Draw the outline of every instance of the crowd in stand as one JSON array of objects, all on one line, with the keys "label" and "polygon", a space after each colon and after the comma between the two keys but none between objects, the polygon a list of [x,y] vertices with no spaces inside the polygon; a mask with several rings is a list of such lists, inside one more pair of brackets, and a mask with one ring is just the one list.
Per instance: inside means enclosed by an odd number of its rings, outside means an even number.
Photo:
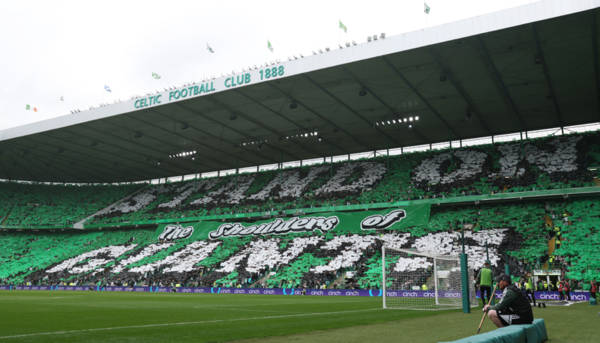
[{"label": "crowd in stand", "polygon": [[[173,189],[180,187],[173,199],[163,203],[156,201],[144,203],[145,208],[130,216],[116,207],[108,211],[110,215],[99,213],[91,222],[106,222],[109,217],[113,220],[135,218],[155,219],[172,216],[192,216],[277,211],[291,209],[334,206],[460,196],[584,186],[593,184],[593,174],[585,167],[590,163],[585,156],[586,136],[570,136],[522,143],[510,143],[442,152],[429,152],[377,159],[373,162],[347,162],[333,165],[306,167],[299,170],[290,170],[271,173],[269,178],[258,178],[258,174],[231,176],[218,182],[212,181],[211,187],[204,186],[207,181],[203,180],[201,187],[173,185]],[[146,190],[151,193],[161,192],[161,187]],[[194,185],[199,181],[190,181]]]},{"label": "crowd in stand", "polygon": [[[588,199],[468,206],[435,209],[427,225],[409,228],[402,232],[385,232],[382,236],[364,233],[312,236],[268,236],[251,239],[236,237],[214,241],[177,242],[157,241],[152,230],[126,230],[73,233],[0,233],[0,242],[5,249],[0,255],[0,280],[8,283],[185,286],[347,288],[380,288],[381,242],[420,250],[455,255],[459,252],[460,230],[468,226],[465,236],[472,268],[479,268],[487,258],[496,266],[507,264],[518,273],[524,273],[527,264],[557,265],[569,280],[581,280],[584,286],[599,275],[600,257],[597,247],[600,243],[600,207],[594,197]],[[598,135],[592,134],[469,148],[449,151],[418,153],[374,160],[315,166],[265,173],[248,174],[144,187],[101,188],[77,189],[94,200],[88,204],[72,189],[65,204],[83,203],[77,210],[65,210],[71,222],[96,213],[91,222],[111,224],[130,221],[212,214],[253,212],[406,200],[582,186],[594,184],[594,174],[586,167],[597,162],[587,151],[597,145]],[[46,213],[48,218],[54,218],[53,207],[64,209],[59,198],[43,194],[52,193],[56,186],[22,185],[8,184],[0,190],[0,206],[4,224],[28,223]],[[392,262],[389,267],[400,273],[429,269],[426,261],[412,258]],[[546,287],[565,290],[581,287],[570,283]],[[22,195],[16,195],[21,188],[29,190]],[[110,191],[110,196],[102,197],[103,191]],[[548,250],[549,240],[554,249]]]},{"label": "crowd in stand", "polygon": [[212,215],[231,215],[241,213],[260,213],[316,207],[322,207],[487,194],[503,192],[526,191],[594,185],[595,174],[587,167],[600,164],[599,154],[587,154],[591,150],[600,150],[599,133],[585,134],[463,148],[454,150],[420,152],[370,160],[345,162],[276,171],[246,174],[157,185],[107,186],[75,189],[62,186],[49,186],[0,183],[0,217],[5,225],[26,227],[40,225],[70,226],[90,216],[86,224],[130,224],[151,220]]}]

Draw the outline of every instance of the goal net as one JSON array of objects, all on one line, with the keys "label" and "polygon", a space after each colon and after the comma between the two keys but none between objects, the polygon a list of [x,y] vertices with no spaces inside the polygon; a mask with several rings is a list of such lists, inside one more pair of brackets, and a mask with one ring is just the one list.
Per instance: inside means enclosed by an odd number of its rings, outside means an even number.
[{"label": "goal net", "polygon": [[[382,250],[382,262],[383,308],[433,310],[455,308],[462,308],[462,296],[461,265],[459,256],[439,256],[410,250],[390,248],[383,245]],[[476,304],[474,289],[470,289],[471,304]],[[470,288],[474,287],[468,282]]]}]

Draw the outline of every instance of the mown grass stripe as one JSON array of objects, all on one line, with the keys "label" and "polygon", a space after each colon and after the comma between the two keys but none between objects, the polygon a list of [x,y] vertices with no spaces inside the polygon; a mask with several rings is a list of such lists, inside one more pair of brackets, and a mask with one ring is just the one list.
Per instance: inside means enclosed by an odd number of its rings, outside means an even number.
[{"label": "mown grass stripe", "polygon": [[59,331],[43,332],[4,336],[0,336],[0,339],[10,339],[54,335],[63,335],[93,332],[107,331],[133,329],[174,326],[193,325],[243,321],[260,320],[279,319],[284,318],[303,317],[327,315],[362,312],[382,310],[380,309],[363,309],[359,310],[336,311],[332,312],[323,312],[305,313],[270,316],[244,318],[224,319],[200,321],[164,323],[111,327]]}]

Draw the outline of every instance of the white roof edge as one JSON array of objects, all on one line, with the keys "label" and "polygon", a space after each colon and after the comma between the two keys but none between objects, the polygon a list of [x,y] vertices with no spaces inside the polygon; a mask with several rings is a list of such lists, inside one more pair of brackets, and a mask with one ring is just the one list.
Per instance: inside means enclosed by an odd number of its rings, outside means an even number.
[{"label": "white roof edge", "polygon": [[[265,66],[260,69],[214,79],[203,82],[199,81],[191,86],[181,86],[165,92],[158,92],[151,96],[159,96],[160,105],[186,100],[227,90],[267,81],[261,79],[259,71],[283,66],[285,73],[280,77],[286,77],[367,59],[476,35],[589,10],[600,7],[600,0],[545,0],[437,26],[389,37],[347,48],[334,50],[314,56],[309,56],[296,60]],[[130,100],[89,110],[57,117],[0,131],[0,141],[16,138],[79,124],[157,106],[156,104],[136,108],[144,99],[147,104],[152,102],[149,96]],[[252,81],[238,85],[232,85],[231,79],[239,78],[243,79],[246,73]],[[174,100],[174,93],[182,91],[198,94]],[[199,91],[204,86],[205,92]],[[226,86],[228,79],[230,87]]]}]

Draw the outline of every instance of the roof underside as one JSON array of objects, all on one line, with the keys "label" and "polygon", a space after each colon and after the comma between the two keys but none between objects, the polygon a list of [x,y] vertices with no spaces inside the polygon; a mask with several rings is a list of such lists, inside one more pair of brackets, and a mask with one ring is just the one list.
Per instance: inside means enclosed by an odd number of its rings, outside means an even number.
[{"label": "roof underside", "polygon": [[[598,9],[588,11],[350,63],[146,109],[0,141],[0,178],[40,181],[73,182],[115,182],[143,180],[358,152],[424,144],[523,131],[595,122],[600,121],[598,53]],[[377,121],[409,116],[420,116],[411,129],[406,125],[375,126]],[[195,158],[169,158],[169,154],[197,150]],[[317,130],[321,141],[316,136],[286,139],[299,133]],[[261,144],[242,145],[250,141],[265,141]]]}]

